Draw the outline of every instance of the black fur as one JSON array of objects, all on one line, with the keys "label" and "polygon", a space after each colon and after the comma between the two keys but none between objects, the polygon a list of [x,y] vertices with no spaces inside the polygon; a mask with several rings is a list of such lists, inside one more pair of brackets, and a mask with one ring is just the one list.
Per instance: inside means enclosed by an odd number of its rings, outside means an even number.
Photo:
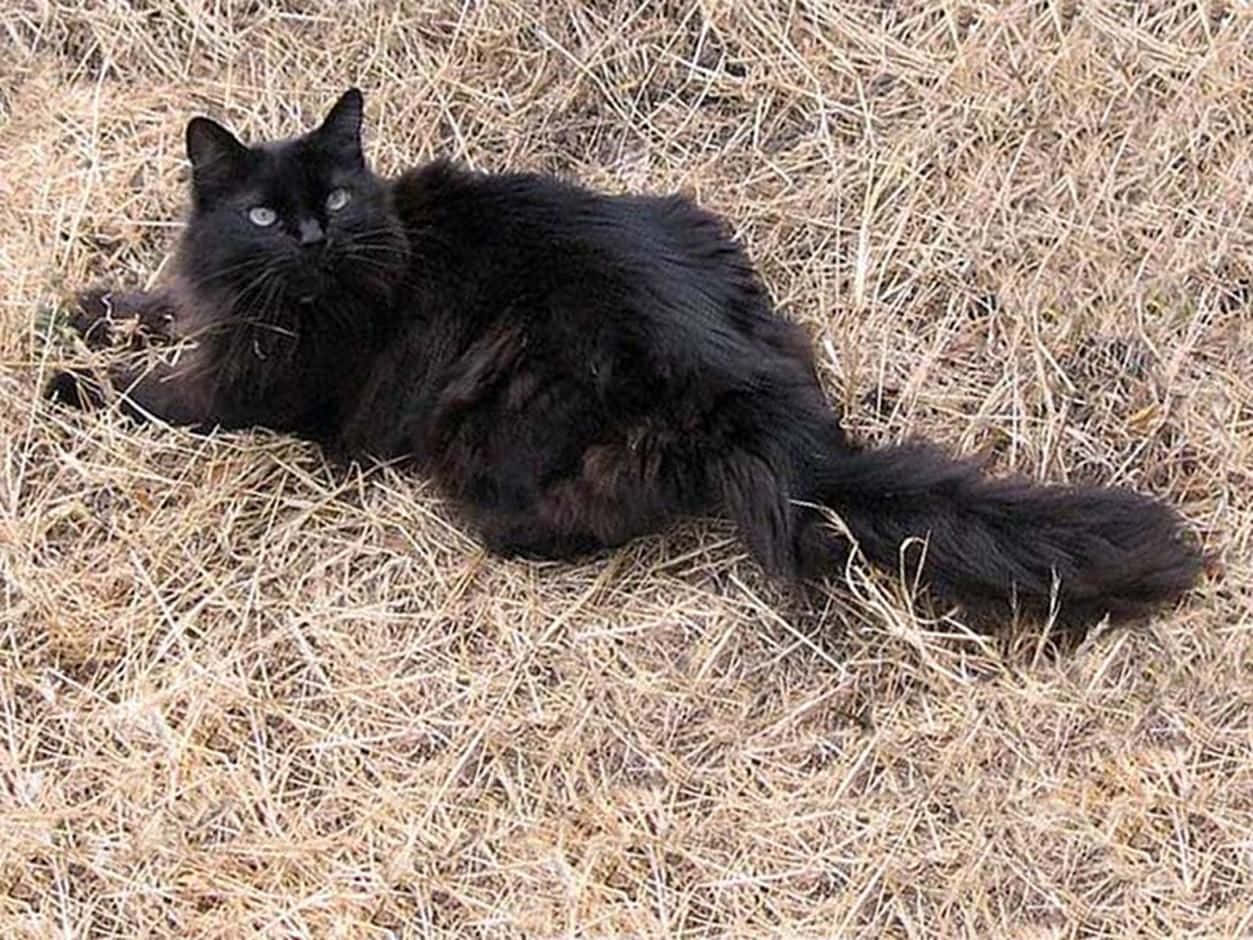
[{"label": "black fur", "polygon": [[[606,196],[536,174],[476,174],[439,160],[386,182],[367,170],[360,145],[361,97],[350,90],[319,129],[295,139],[249,148],[205,117],[190,122],[186,139],[194,177],[191,217],[168,285],[156,293],[122,298],[122,307],[196,342],[181,360],[142,374],[121,366],[112,377],[132,411],[202,428],[261,425],[310,437],[343,457],[410,458],[459,503],[491,549],[502,554],[563,558],[621,543],[691,513],[724,513],[735,521],[753,555],[773,574],[810,579],[833,573],[848,553],[826,510],[837,512],[869,560],[889,568],[919,564],[934,589],[955,600],[1047,610],[1055,596],[1072,616],[1131,615],[1180,596],[1196,579],[1200,562],[1172,510],[1144,496],[1115,489],[1051,487],[984,477],[972,463],[951,460],[926,444],[865,451],[849,443],[817,380],[808,342],[799,328],[776,315],[750,263],[716,217],[680,197]],[[51,391],[71,403],[90,406],[95,399],[61,375]],[[248,215],[258,205],[274,211],[274,223],[259,227]],[[333,209],[327,199],[336,188],[349,192],[347,205]]]}]

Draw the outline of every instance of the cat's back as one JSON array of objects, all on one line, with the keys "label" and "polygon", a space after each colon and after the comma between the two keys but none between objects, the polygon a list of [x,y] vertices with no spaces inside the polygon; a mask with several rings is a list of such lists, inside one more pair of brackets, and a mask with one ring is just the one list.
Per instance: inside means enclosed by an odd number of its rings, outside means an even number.
[{"label": "cat's back", "polygon": [[533,271],[536,259],[551,258],[568,267],[593,263],[606,272],[628,267],[635,277],[658,265],[690,264],[694,267],[722,256],[739,256],[739,250],[726,235],[719,219],[680,194],[614,194],[599,192],[550,175],[529,172],[489,173],[472,171],[446,160],[437,160],[405,173],[394,182],[394,201],[400,218],[418,241],[440,242],[445,250],[478,256],[514,254]]},{"label": "cat's back", "polygon": [[425,275],[458,282],[458,293],[549,325],[548,339],[582,350],[585,333],[618,338],[621,346],[644,347],[667,359],[682,353],[688,366],[703,361],[740,371],[740,357],[753,355],[747,336],[765,331],[776,344],[781,327],[771,311],[751,265],[718,217],[679,194],[607,194],[541,173],[478,173],[441,159],[411,171],[395,181],[395,205],[415,245],[414,257]]}]

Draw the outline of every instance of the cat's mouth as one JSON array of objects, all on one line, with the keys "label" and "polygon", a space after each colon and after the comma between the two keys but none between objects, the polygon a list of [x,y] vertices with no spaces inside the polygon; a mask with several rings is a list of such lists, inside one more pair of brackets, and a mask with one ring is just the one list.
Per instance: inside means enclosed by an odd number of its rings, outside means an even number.
[{"label": "cat's mouth", "polygon": [[288,283],[288,296],[301,306],[309,306],[326,293],[326,279],[319,270],[314,269],[300,272],[290,279]]}]

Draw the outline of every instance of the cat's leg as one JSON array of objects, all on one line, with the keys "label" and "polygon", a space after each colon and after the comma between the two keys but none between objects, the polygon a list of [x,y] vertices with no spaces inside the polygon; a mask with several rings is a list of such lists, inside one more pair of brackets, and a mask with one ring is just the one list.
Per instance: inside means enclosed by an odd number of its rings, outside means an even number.
[{"label": "cat's leg", "polygon": [[[487,546],[499,554],[546,558],[570,558],[622,544],[638,536],[661,531],[681,517],[721,511],[735,522],[750,552],[769,573],[794,577],[798,566],[798,499],[792,436],[776,423],[727,422],[723,413],[702,421],[689,414],[674,423],[651,420],[624,429],[618,441],[593,443],[585,449],[572,472],[520,486],[514,465],[503,464],[481,492],[496,494],[490,505],[466,501]],[[501,493],[511,494],[508,506],[502,505]]]},{"label": "cat's leg", "polygon": [[120,292],[95,287],[76,294],[68,309],[68,323],[92,350],[117,349],[123,358],[109,365],[102,377],[80,368],[55,372],[45,390],[46,397],[61,404],[85,410],[100,409],[116,398],[120,411],[141,422],[156,418],[173,424],[207,429],[226,422],[216,408],[216,377],[207,364],[204,349],[194,344],[172,345],[177,307],[166,291]]},{"label": "cat's leg", "polygon": [[[727,447],[709,461],[698,461],[685,447],[678,456],[685,464],[682,472],[669,479],[632,472],[632,454],[622,453],[612,482],[594,472],[563,480],[548,487],[526,507],[507,513],[498,510],[474,512],[479,532],[487,548],[497,555],[541,559],[573,559],[624,544],[632,538],[661,531],[679,517],[722,508],[738,529],[751,554],[768,573],[785,577],[804,576],[813,565],[827,572],[841,554],[837,541],[815,512],[797,500],[789,461],[780,453],[772,459],[757,451]],[[687,487],[686,482],[704,481],[703,485]]]},{"label": "cat's leg", "polygon": [[513,500],[508,509],[499,505],[469,507],[482,540],[489,550],[504,557],[521,557],[544,560],[575,559],[623,544],[631,538],[658,529],[662,520],[652,495],[643,493],[628,480],[618,480],[613,490],[604,489],[603,480],[591,479],[584,473],[536,486],[525,500]]},{"label": "cat's leg", "polygon": [[500,514],[480,522],[479,532],[484,544],[492,553],[505,558],[521,557],[536,560],[569,560],[593,554],[608,547],[589,532],[565,532],[546,525],[534,514],[505,516]]},{"label": "cat's leg", "polygon": [[653,445],[637,438],[620,444],[597,443],[586,448],[574,472],[549,479],[532,479],[529,485],[519,487],[517,477],[498,476],[485,490],[498,494],[507,491],[512,495],[506,506],[499,497],[489,503],[477,503],[463,492],[462,498],[486,546],[495,554],[543,559],[572,559],[619,546],[635,537],[660,531],[682,514],[698,513],[710,508],[703,483],[704,469],[697,454],[672,442],[647,457],[641,454]]},{"label": "cat's leg", "polygon": [[105,407],[115,396],[120,410],[134,420],[142,422],[155,418],[171,424],[207,430],[227,422],[215,410],[213,376],[199,364],[195,349],[189,351],[177,365],[162,361],[141,366],[125,363],[111,365],[102,379],[85,370],[63,370],[55,373],[45,389],[45,397],[57,403],[82,410],[95,410]]},{"label": "cat's leg", "polygon": [[777,454],[736,448],[718,457],[713,463],[714,475],[726,512],[735,523],[749,551],[769,575],[794,576],[796,569],[796,508],[792,503],[790,476],[786,460]]},{"label": "cat's leg", "polygon": [[837,416],[826,404],[817,385],[798,384],[759,391],[739,406],[742,419],[733,433],[710,438],[710,449],[713,483],[724,511],[735,522],[748,549],[768,573],[791,578],[808,576],[815,566],[827,572],[846,554],[847,547],[829,528],[820,508],[813,503],[812,469],[839,454],[853,452]]},{"label": "cat's leg", "polygon": [[[125,334],[129,332],[129,347],[139,349],[148,336],[168,337],[173,317],[172,306],[160,295],[153,293],[116,291],[106,287],[94,287],[76,293],[63,306],[61,321],[78,335],[89,350],[97,351],[121,347]],[[54,374],[45,391],[47,398],[68,406],[88,410],[103,407],[107,397],[104,390],[94,376],[85,370],[64,370]],[[138,328],[127,331],[124,325]]]},{"label": "cat's leg", "polygon": [[172,339],[175,314],[175,306],[164,290],[124,292],[102,287],[95,287],[77,293],[66,307],[67,323],[83,340],[90,349],[97,350],[116,346],[123,336],[129,338],[131,348],[139,348],[150,340],[165,341]]},{"label": "cat's leg", "polygon": [[[171,424],[206,430],[223,423],[212,407],[213,397],[204,380],[179,370],[164,368],[141,370],[119,367],[108,369],[107,382],[117,399],[119,409],[130,418],[142,423],[155,418]],[[54,374],[46,389],[46,396],[57,403],[83,410],[96,410],[106,406],[113,396],[96,376],[81,370],[65,370]]]}]

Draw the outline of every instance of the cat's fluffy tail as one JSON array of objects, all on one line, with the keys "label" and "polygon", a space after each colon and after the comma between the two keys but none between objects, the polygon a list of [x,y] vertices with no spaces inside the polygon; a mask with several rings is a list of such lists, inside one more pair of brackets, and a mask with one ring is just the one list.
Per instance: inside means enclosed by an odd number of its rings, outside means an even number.
[{"label": "cat's fluffy tail", "polygon": [[[1202,566],[1199,551],[1171,507],[1123,489],[1040,485],[1021,480],[988,478],[973,460],[955,460],[922,442],[834,456],[817,474],[816,499],[839,515],[865,557],[887,570],[915,570],[921,561],[924,579],[944,597],[974,605],[1017,605],[1030,611],[1047,613],[1058,600],[1064,619],[1137,615],[1180,596],[1195,583]],[[800,534],[800,568],[809,575],[825,564],[828,575],[836,546],[827,523],[816,513]]]}]

